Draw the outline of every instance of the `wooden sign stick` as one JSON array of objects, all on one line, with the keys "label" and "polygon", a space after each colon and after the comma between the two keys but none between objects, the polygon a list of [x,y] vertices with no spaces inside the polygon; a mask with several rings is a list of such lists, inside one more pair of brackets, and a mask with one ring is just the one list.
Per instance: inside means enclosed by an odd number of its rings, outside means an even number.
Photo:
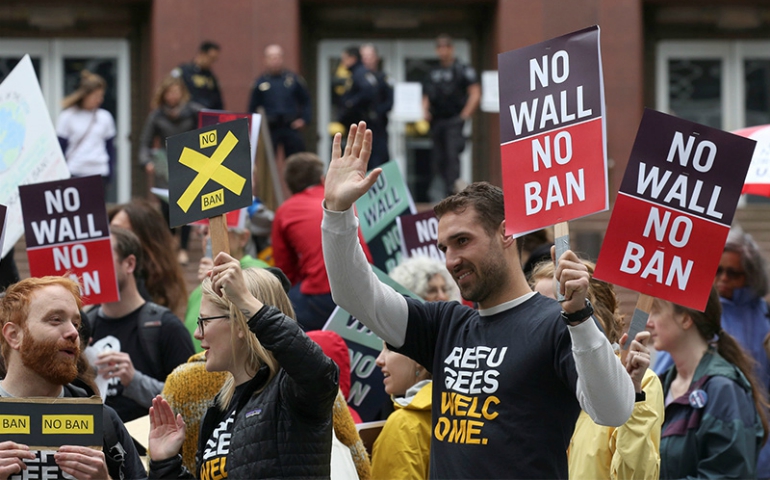
[{"label": "wooden sign stick", "polygon": [[625,358],[628,352],[631,343],[639,332],[644,331],[653,305],[654,297],[644,294],[640,294],[627,332],[628,336],[624,345],[621,351],[621,359],[624,365],[625,363]]},{"label": "wooden sign stick", "polygon": [[[554,227],[555,258],[554,261],[554,272],[558,266],[558,261],[562,254],[570,249],[569,238],[569,226],[568,222],[559,222]],[[556,289],[555,289],[557,301],[562,302],[566,299],[560,292],[560,286],[558,280],[556,280]]]},{"label": "wooden sign stick", "polygon": [[229,238],[227,224],[226,213],[215,217],[209,218],[209,233],[211,237],[212,245],[212,258],[215,258],[219,252],[223,252],[230,254]]}]

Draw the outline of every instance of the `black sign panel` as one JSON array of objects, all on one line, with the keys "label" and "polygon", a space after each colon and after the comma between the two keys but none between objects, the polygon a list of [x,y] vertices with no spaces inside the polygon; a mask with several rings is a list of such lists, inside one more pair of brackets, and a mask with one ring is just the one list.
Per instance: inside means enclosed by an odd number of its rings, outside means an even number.
[{"label": "black sign panel", "polygon": [[169,165],[169,193],[170,225],[174,227],[221,215],[233,210],[250,206],[252,202],[251,171],[251,157],[249,143],[248,120],[241,119],[211,126],[167,138],[167,150]]}]

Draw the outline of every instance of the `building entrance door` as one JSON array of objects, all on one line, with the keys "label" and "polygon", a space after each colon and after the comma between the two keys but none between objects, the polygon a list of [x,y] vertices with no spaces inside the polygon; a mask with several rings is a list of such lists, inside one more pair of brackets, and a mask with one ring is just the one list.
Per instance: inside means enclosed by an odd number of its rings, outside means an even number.
[{"label": "building entrance door", "polygon": [[[375,45],[381,58],[381,70],[387,74],[392,85],[398,82],[423,82],[432,68],[438,65],[434,40],[400,40],[330,39],[319,42],[317,81],[318,116],[319,156],[327,163],[330,159],[332,136],[329,132],[329,124],[335,121],[333,103],[333,78],[338,67],[341,53],[347,46],[371,43]],[[430,157],[432,142],[427,132],[419,132],[415,124],[390,120],[388,128],[390,158],[397,162],[416,202],[435,202],[443,198],[443,188],[439,175],[431,170]],[[461,178],[467,182],[471,182],[471,122],[466,122],[465,128],[466,146],[461,156]],[[464,63],[471,63],[469,41],[454,39],[455,56]]]},{"label": "building entrance door", "polygon": [[113,181],[107,193],[107,202],[127,202],[131,196],[131,151],[129,139],[130,119],[130,92],[129,47],[127,40],[109,39],[52,39],[0,39],[0,82],[12,70],[25,54],[29,54],[36,72],[46,103],[54,124],[61,110],[61,100],[77,88],[82,70],[86,69],[103,77],[108,84],[102,107],[111,113],[115,119],[117,132],[115,143],[117,154],[117,163]]}]

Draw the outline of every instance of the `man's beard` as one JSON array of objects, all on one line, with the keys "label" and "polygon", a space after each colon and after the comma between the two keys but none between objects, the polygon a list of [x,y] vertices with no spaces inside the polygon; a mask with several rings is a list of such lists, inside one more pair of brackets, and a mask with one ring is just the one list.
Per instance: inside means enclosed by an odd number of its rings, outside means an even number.
[{"label": "man's beard", "polygon": [[[49,382],[58,385],[65,385],[73,381],[78,376],[77,361],[80,354],[80,346],[77,341],[73,342],[65,340],[38,341],[33,338],[29,331],[25,328],[24,342],[20,352],[22,363],[28,368]],[[73,358],[61,358],[58,351],[67,349],[75,353]]]},{"label": "man's beard", "polygon": [[466,285],[465,288],[459,286],[462,297],[466,300],[479,303],[485,301],[492,294],[496,292],[506,284],[508,275],[508,269],[504,262],[499,259],[503,257],[492,257],[490,256],[474,267],[475,281],[470,285]]}]

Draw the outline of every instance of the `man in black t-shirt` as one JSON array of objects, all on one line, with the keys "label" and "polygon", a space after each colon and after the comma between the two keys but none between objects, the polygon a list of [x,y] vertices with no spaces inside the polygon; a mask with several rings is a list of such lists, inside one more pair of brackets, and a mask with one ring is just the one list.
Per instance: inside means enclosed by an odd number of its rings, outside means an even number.
[{"label": "man in black t-shirt", "polygon": [[385,341],[390,349],[408,356],[430,370],[433,376],[430,477],[440,478],[568,478],[566,451],[581,407],[601,425],[618,426],[627,421],[634,407],[634,386],[606,338],[591,319],[593,309],[586,299],[589,273],[571,250],[560,256],[556,276],[565,299],[561,304],[531,291],[522,270],[516,240],[507,233],[502,189],[484,182],[475,183],[438,204],[434,209],[438,220],[438,247],[446,255],[446,266],[466,300],[477,303],[478,311],[456,302],[421,302],[402,296],[380,281],[367,264],[356,235],[358,223],[352,207],[356,199],[368,192],[382,171],[376,168],[366,175],[372,137],[363,122],[352,129],[343,155],[340,136],[335,137],[326,179],[322,236],[325,263],[334,301]]},{"label": "man in black t-shirt", "polygon": [[425,119],[431,123],[431,135],[433,142],[431,159],[434,169],[438,169],[444,181],[446,196],[461,190],[456,183],[460,176],[460,161],[459,156],[465,145],[465,139],[462,132],[465,121],[471,117],[479,105],[481,92],[476,72],[471,66],[463,64],[455,58],[452,38],[447,35],[440,35],[436,41],[436,52],[440,62],[439,66],[431,71],[424,86],[423,105]]},{"label": "man in black t-shirt", "polygon": [[211,69],[213,65],[218,59],[220,51],[220,45],[210,41],[204,41],[200,46],[198,52],[192,62],[183,64],[172,70],[171,75],[175,77],[181,77],[190,93],[190,100],[199,104],[208,109],[224,110],[223,101],[218,82]]},{"label": "man in black t-shirt", "polygon": [[183,323],[168,309],[145,301],[138,292],[135,275],[141,270],[141,246],[139,240],[131,231],[111,226],[111,242],[120,297],[119,301],[105,304],[89,312],[94,345],[101,351],[99,358],[95,363],[102,377],[109,380],[106,403],[115,409],[124,422],[146,415],[154,397],[162,392],[166,376],[177,366],[185,362],[195,353],[189,333]]}]

